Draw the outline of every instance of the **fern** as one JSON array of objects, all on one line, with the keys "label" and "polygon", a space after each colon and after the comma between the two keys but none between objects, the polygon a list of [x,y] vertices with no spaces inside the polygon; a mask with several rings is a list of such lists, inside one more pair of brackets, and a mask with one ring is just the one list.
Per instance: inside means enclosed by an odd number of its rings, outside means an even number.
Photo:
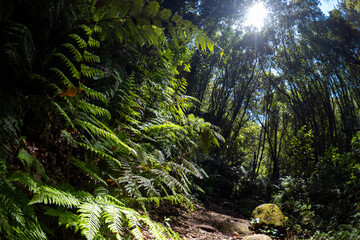
[{"label": "fern", "polygon": [[34,190],[34,196],[30,202],[29,201],[30,206],[32,204],[40,203],[49,204],[54,204],[59,206],[63,206],[68,208],[77,207],[80,205],[80,201],[75,197],[71,194],[52,187],[46,186],[42,186],[37,189]]},{"label": "fern", "polygon": [[101,205],[95,202],[88,202],[86,203],[82,203],[79,210],[80,214],[80,222],[79,226],[83,235],[89,240],[93,240],[100,228],[100,219],[103,209]]},{"label": "fern", "polygon": [[[83,61],[83,57],[79,50],[72,44],[70,43],[66,43],[61,45],[68,49],[69,49],[69,50],[73,55],[74,60],[80,63],[81,62]],[[84,57],[85,59],[85,56]]]},{"label": "fern", "polygon": [[[92,133],[97,135],[98,136],[110,139],[119,146],[121,147],[128,152],[132,154],[136,155],[136,151],[130,147],[128,146],[122,141],[109,129],[107,129],[105,130],[90,123],[85,121],[80,120],[76,120],[77,125],[78,124],[85,129]],[[105,127],[103,124],[102,127]]]},{"label": "fern", "polygon": [[75,34],[70,34],[69,37],[75,40],[77,44],[77,48],[78,46],[81,50],[82,49],[87,47],[87,45],[86,41],[82,39],[79,35]]},{"label": "fern", "polygon": [[102,93],[94,90],[88,87],[81,83],[80,84],[80,88],[85,91],[86,95],[92,99],[96,100],[100,100],[101,102],[106,103],[108,102],[107,97]]},{"label": "fern", "polygon": [[62,53],[55,53],[55,56],[59,57],[62,61],[68,68],[68,69],[72,75],[72,77],[78,80],[80,80],[81,76],[81,74],[80,72],[67,56],[66,56]]},{"label": "fern", "polygon": [[79,225],[80,219],[79,215],[76,214],[64,209],[59,207],[59,208],[56,209],[52,208],[47,208],[45,212],[45,214],[53,217],[57,217],[58,219],[59,226],[65,225],[66,228],[73,228],[73,229],[75,233],[79,231],[80,230],[80,226]]},{"label": "fern", "polygon": [[99,171],[95,165],[91,162],[87,161],[87,162],[82,161],[74,157],[72,157],[71,160],[74,165],[80,168],[83,172],[87,174],[96,181],[103,183],[106,187],[107,185],[107,183],[98,175],[100,175]]},{"label": "fern", "polygon": [[48,180],[50,178],[46,175],[44,167],[42,165],[39,160],[38,160],[30,154],[24,149],[20,149],[18,156],[18,159],[21,160],[21,161],[27,172],[31,172],[33,170],[37,173],[41,175],[45,180]]},{"label": "fern", "polygon": [[103,108],[87,102],[83,100],[79,101],[78,101],[75,103],[77,107],[78,107],[86,113],[87,113],[91,116],[101,117],[105,117],[108,119],[112,118],[111,117],[111,115],[108,110],[107,110]]},{"label": "fern", "polygon": [[30,206],[28,206],[28,200],[26,195],[20,191],[9,182],[0,180],[0,231],[4,231],[6,235],[7,239],[13,240],[22,239],[47,239],[45,234],[38,222],[34,209]]}]

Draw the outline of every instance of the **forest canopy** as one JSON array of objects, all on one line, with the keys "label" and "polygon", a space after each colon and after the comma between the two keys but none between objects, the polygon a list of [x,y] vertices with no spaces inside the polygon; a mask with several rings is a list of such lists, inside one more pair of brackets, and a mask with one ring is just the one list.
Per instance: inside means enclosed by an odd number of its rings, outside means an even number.
[{"label": "forest canopy", "polygon": [[240,212],[248,214],[242,203],[250,207],[267,202],[277,203],[289,218],[288,239],[358,239],[360,235],[359,201],[360,195],[360,3],[353,0],[343,0],[328,14],[322,13],[317,0],[275,0],[271,1],[233,0],[204,0],[188,1],[166,0],[1,0],[0,8],[0,239],[143,239],[146,230],[156,239],[181,239],[180,235],[167,226],[153,219],[150,212],[160,206],[179,205],[191,211],[196,201],[223,196],[234,200]]}]

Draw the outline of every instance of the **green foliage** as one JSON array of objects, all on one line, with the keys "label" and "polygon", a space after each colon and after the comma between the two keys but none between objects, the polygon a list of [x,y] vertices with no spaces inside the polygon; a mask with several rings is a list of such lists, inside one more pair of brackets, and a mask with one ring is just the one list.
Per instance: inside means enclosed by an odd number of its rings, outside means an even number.
[{"label": "green foliage", "polygon": [[303,126],[296,135],[292,135],[292,137],[289,142],[287,146],[286,153],[286,161],[282,164],[284,164],[283,169],[290,175],[297,178],[306,178],[310,176],[312,172],[314,165],[315,155],[314,157],[313,139],[314,137],[311,130],[306,132],[306,126]]}]

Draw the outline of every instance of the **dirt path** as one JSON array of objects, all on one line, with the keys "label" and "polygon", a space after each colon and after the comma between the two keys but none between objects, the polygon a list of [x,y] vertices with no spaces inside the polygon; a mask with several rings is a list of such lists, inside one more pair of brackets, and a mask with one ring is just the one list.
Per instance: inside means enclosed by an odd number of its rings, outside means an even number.
[{"label": "dirt path", "polygon": [[249,220],[245,219],[234,211],[226,207],[226,202],[222,202],[222,205],[211,202],[205,206],[196,206],[194,211],[190,215],[185,211],[178,209],[178,214],[174,216],[170,223],[173,229],[181,235],[185,239],[224,240],[241,239],[246,235],[250,233],[248,229],[249,224]]}]

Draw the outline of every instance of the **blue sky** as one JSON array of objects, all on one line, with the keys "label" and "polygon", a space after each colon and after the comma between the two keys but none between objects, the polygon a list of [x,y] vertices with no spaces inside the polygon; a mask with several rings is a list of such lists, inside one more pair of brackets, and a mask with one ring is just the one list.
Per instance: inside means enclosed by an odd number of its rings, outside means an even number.
[{"label": "blue sky", "polygon": [[320,0],[320,8],[326,15],[330,11],[337,5],[338,1],[339,0]]}]

